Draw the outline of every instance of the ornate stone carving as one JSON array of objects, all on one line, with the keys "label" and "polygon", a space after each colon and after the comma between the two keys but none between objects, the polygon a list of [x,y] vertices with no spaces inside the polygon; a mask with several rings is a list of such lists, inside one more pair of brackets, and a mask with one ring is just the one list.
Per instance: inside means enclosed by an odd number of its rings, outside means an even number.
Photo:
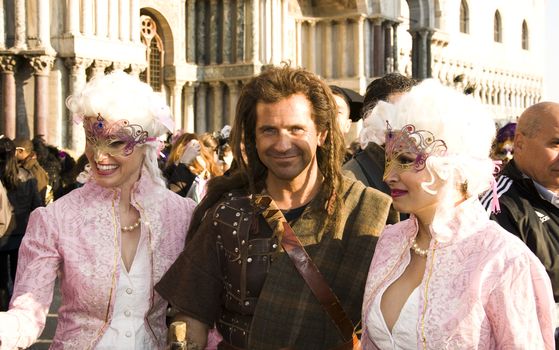
[{"label": "ornate stone carving", "polygon": [[64,60],[64,64],[70,71],[71,75],[75,75],[79,74],[92,64],[93,60],[88,58],[74,57],[70,57],[72,58],[67,58]]},{"label": "ornate stone carving", "polygon": [[15,56],[11,55],[4,55],[0,56],[0,71],[3,72],[12,72],[12,74],[15,70],[16,64]]},{"label": "ornate stone carving", "polygon": [[38,56],[28,56],[29,61],[36,75],[48,75],[54,64],[55,57],[47,55],[42,55]]}]

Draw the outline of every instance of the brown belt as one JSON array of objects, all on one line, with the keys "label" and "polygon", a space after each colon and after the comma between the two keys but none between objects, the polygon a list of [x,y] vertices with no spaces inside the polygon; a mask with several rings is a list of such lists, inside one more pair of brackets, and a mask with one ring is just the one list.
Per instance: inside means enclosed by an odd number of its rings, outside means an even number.
[{"label": "brown belt", "polygon": [[352,349],[356,349],[360,348],[359,341],[354,331],[354,326],[341,305],[338,298],[332,290],[296,236],[289,224],[284,217],[281,211],[277,207],[272,198],[268,196],[258,195],[255,199],[256,204],[267,209],[264,210],[263,215],[280,240],[282,246],[309,287],[323,308],[331,318],[344,342],[344,343],[332,350]]}]

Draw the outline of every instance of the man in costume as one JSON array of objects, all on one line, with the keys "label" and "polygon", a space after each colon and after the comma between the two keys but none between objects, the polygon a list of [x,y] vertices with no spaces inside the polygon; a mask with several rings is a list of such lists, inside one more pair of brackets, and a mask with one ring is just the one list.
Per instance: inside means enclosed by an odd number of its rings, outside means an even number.
[{"label": "man in costume", "polygon": [[184,251],[156,287],[158,292],[179,311],[178,318],[188,322],[189,345],[199,349],[205,347],[208,328],[215,325],[224,338],[219,349],[328,349],[348,342],[340,333],[282,247],[282,238],[270,226],[262,214],[268,212],[269,207],[255,203],[255,198],[263,194],[269,196],[291,225],[296,236],[334,293],[354,325],[359,322],[365,280],[378,235],[385,223],[391,200],[382,193],[342,176],[340,163],[344,153],[343,138],[338,126],[336,105],[329,87],[313,74],[301,69],[282,67],[269,69],[253,79],[244,87],[239,100],[231,140],[237,169],[228,177],[217,178],[210,183],[207,196],[195,212]]}]

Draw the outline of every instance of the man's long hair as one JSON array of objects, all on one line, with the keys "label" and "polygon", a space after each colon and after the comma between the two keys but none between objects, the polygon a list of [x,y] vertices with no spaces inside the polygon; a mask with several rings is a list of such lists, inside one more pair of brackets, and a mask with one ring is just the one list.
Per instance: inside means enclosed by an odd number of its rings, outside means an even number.
[{"label": "man's long hair", "polygon": [[337,122],[337,107],[329,87],[320,78],[309,72],[299,68],[292,68],[286,65],[279,67],[271,67],[258,76],[250,80],[243,88],[237,105],[235,121],[232,129],[230,143],[232,147],[236,167],[229,176],[219,177],[210,181],[207,196],[200,204],[193,219],[193,224],[190,231],[194,231],[205,212],[209,208],[228,190],[245,187],[252,194],[260,193],[263,189],[267,173],[267,169],[258,156],[256,148],[256,107],[259,102],[269,104],[278,102],[295,94],[300,94],[306,97],[311,105],[311,116],[316,126],[317,131],[327,131],[326,139],[322,146],[318,147],[316,154],[318,166],[324,178],[323,185],[323,193],[327,193],[325,206],[330,218],[335,218],[338,211],[341,207],[339,199],[341,195],[342,179],[341,167],[344,153],[344,141]]}]

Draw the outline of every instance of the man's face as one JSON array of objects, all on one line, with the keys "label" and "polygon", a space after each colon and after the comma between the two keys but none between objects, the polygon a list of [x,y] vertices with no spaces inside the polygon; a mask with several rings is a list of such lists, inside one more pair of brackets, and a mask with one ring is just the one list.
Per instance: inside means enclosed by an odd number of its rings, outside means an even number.
[{"label": "man's face", "polygon": [[518,132],[515,137],[514,158],[521,171],[546,188],[556,193],[559,193],[559,112],[553,116],[547,116],[541,122],[541,127],[534,137],[528,137]]},{"label": "man's face", "polygon": [[351,120],[349,119],[350,113],[350,109],[345,99],[339,96],[334,94],[333,96],[336,103],[338,107],[338,116],[337,116],[340,129],[343,134],[347,134],[349,132],[351,125]]},{"label": "man's face", "polygon": [[267,181],[292,182],[299,178],[302,179],[306,178],[312,168],[317,166],[316,154],[317,148],[325,141],[326,131],[322,132],[318,131],[311,116],[311,104],[304,95],[294,94],[278,102],[269,104],[258,102],[256,108],[256,147],[259,158],[269,171]]}]

